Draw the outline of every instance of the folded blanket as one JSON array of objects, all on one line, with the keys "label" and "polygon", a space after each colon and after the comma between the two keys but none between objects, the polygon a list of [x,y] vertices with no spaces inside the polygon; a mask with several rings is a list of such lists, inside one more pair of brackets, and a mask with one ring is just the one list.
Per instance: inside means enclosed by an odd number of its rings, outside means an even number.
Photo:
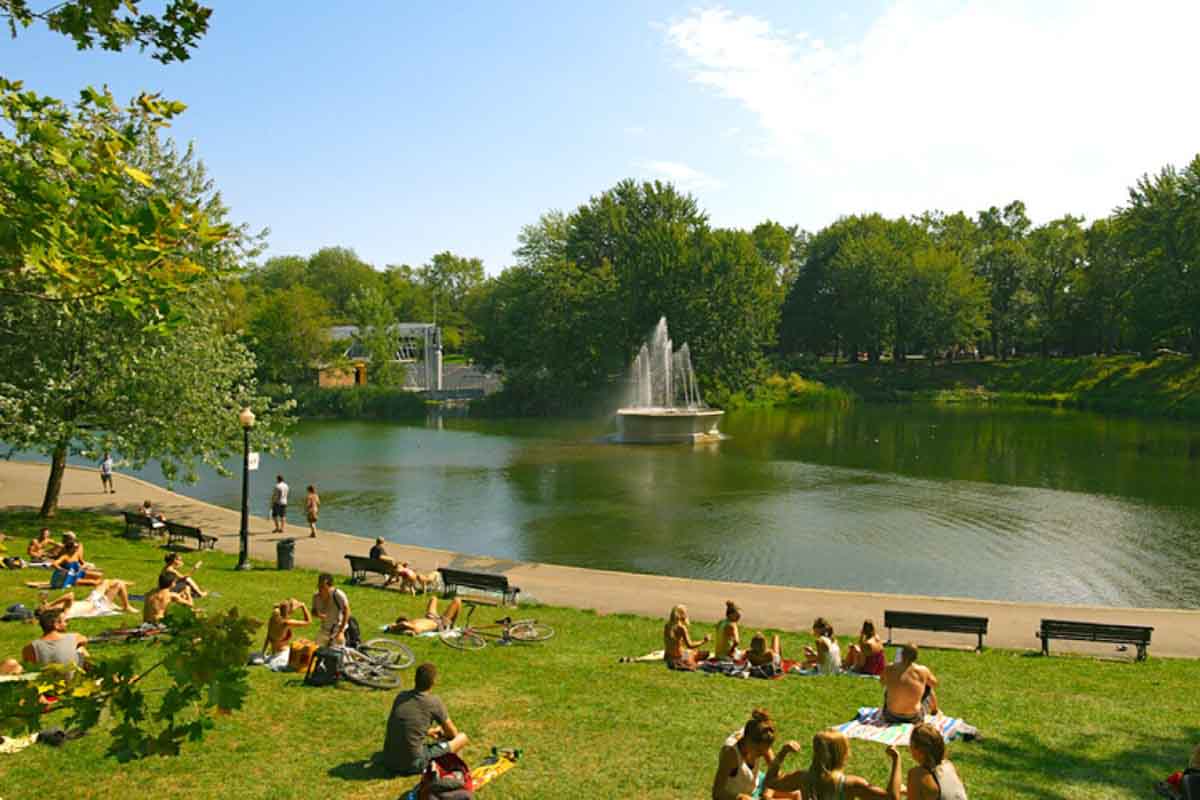
[{"label": "folded blanket", "polygon": [[[849,737],[898,746],[907,745],[914,725],[909,723],[888,723],[883,720],[881,708],[860,707],[854,720],[832,727]],[[966,723],[960,718],[949,717],[940,713],[927,716],[925,721],[938,727],[945,741],[959,739],[968,741],[979,737],[978,729]]]}]

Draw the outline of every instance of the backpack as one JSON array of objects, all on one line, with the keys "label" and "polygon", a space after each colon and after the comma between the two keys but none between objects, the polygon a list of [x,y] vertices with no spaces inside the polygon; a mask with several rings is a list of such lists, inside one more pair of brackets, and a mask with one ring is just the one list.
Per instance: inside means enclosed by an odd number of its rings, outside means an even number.
[{"label": "backpack", "polygon": [[418,796],[423,800],[471,800],[474,796],[474,780],[469,767],[461,757],[454,753],[448,753],[429,763],[418,787]]},{"label": "backpack", "polygon": [[1180,783],[1180,795],[1183,800],[1200,800],[1200,769],[1190,768],[1184,771]]},{"label": "backpack", "polygon": [[20,603],[8,607],[3,616],[0,616],[0,621],[28,621],[33,619],[35,615],[34,611]]},{"label": "backpack", "polygon": [[317,650],[310,661],[304,681],[305,685],[314,686],[321,686],[334,685],[340,680],[343,661],[343,653],[340,649],[325,647]]},{"label": "backpack", "polygon": [[360,626],[356,618],[351,616],[348,621],[345,631],[345,638],[346,646],[353,649],[358,649],[362,642]]}]

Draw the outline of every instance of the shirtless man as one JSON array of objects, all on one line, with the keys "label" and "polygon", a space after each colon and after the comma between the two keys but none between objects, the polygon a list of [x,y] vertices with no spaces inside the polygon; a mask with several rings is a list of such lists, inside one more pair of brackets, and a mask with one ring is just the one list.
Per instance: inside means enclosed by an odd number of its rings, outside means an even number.
[{"label": "shirtless man", "polygon": [[939,682],[928,668],[916,663],[919,653],[915,645],[907,644],[902,647],[900,662],[888,665],[881,676],[885,694],[884,699],[883,718],[890,723],[922,723],[926,716],[939,712],[935,690]]},{"label": "shirtless man", "polygon": [[388,626],[388,632],[413,635],[429,632],[452,629],[462,606],[462,599],[455,597],[444,615],[438,613],[438,598],[434,596],[428,600],[425,617],[421,618],[411,619],[404,617],[399,617],[394,624]]},{"label": "shirtless man", "polygon": [[740,633],[738,625],[741,617],[740,608],[732,601],[726,601],[725,618],[717,624],[717,638],[714,654],[716,658],[738,660],[742,653],[739,649],[740,645]]},{"label": "shirtless man", "polygon": [[60,545],[51,539],[49,528],[42,528],[36,537],[29,542],[27,553],[32,561],[47,561],[57,557]]},{"label": "shirtless man", "polygon": [[128,590],[130,582],[113,579],[101,581],[84,600],[76,600],[73,590],[52,601],[44,601],[39,604],[38,611],[56,609],[60,611],[65,619],[105,615],[117,611],[124,613],[136,611],[129,603]]},{"label": "shirtless man", "polygon": [[193,607],[193,602],[189,593],[177,593],[172,590],[175,582],[169,574],[160,573],[158,580],[157,589],[146,594],[143,609],[143,623],[150,625],[160,625],[170,605],[176,603],[189,607]]},{"label": "shirtless man", "polygon": [[[292,598],[275,605],[268,624],[265,648],[265,655],[269,658],[289,648],[294,627],[308,626],[312,621],[312,617],[306,605],[298,599]],[[296,619],[291,616],[298,610],[302,613],[304,619]]]}]

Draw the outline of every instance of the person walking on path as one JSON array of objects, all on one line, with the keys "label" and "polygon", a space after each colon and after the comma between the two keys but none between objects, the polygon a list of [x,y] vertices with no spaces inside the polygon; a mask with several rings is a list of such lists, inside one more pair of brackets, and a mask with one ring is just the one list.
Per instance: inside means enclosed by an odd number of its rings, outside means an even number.
[{"label": "person walking on path", "polygon": [[282,475],[277,475],[277,481],[273,489],[271,500],[271,512],[272,520],[275,526],[273,532],[281,533],[285,532],[286,520],[286,513],[288,500],[289,488]]},{"label": "person walking on path", "polygon": [[106,450],[99,465],[100,475],[102,482],[102,492],[107,493],[115,493],[113,486],[113,470],[114,462],[110,453]]},{"label": "person walking on path", "polygon": [[316,529],[316,524],[318,519],[320,504],[320,499],[314,485],[308,485],[305,501],[305,508],[306,516],[310,529],[310,538],[316,538],[317,534]]}]

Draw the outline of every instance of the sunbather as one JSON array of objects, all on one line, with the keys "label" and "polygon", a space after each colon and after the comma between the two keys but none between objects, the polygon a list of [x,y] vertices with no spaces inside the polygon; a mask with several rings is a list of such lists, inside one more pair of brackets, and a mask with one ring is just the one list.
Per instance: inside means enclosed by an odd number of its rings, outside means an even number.
[{"label": "sunbather", "polygon": [[926,715],[938,713],[938,704],[935,690],[939,682],[929,669],[916,663],[919,655],[918,647],[906,643],[901,649],[901,661],[887,666],[881,676],[884,689],[883,718],[890,723],[924,723]]},{"label": "sunbather", "polygon": [[699,651],[698,648],[711,639],[706,633],[700,641],[690,640],[689,623],[686,607],[678,604],[671,611],[663,630],[664,644],[664,658],[669,669],[695,670],[699,662],[708,659],[710,655],[707,651]]},{"label": "sunbather", "polygon": [[113,579],[103,581],[93,589],[85,600],[77,600],[72,590],[52,601],[43,601],[38,608],[39,616],[43,611],[56,609],[60,610],[66,619],[107,615],[116,612],[128,613],[136,610],[129,604],[128,589],[130,582]]},{"label": "sunbather", "polygon": [[27,548],[27,553],[31,560],[36,562],[49,561],[55,558],[59,553],[60,545],[50,538],[50,528],[42,528],[34,539],[30,541]]},{"label": "sunbather", "polygon": [[806,657],[804,664],[806,668],[815,668],[821,674],[836,674],[841,671],[841,658],[839,645],[834,637],[834,631],[832,625],[821,616],[814,621],[812,631],[815,638],[815,648],[805,647],[804,652]]},{"label": "sunbather", "polygon": [[810,768],[804,775],[805,797],[809,800],[864,800],[877,798],[891,800],[898,800],[901,796],[900,769],[900,754],[894,746],[889,746],[885,752],[891,765],[887,788],[874,786],[865,778],[845,774],[845,768],[849,755],[849,739],[840,731],[826,730],[816,734],[813,739],[813,754]]},{"label": "sunbather", "polygon": [[886,665],[883,645],[876,633],[875,626],[872,620],[864,620],[857,643],[850,645],[847,652],[846,665],[848,670],[862,674],[881,675]]},{"label": "sunbather", "polygon": [[64,588],[71,585],[88,586],[97,586],[104,580],[102,572],[84,560],[84,548],[72,531],[64,532],[63,542],[59,549],[59,554],[51,563],[53,570],[50,583],[52,588]]},{"label": "sunbather", "polygon": [[67,632],[67,618],[61,608],[48,608],[38,613],[38,621],[43,633],[41,637],[25,646],[22,652],[22,658],[27,664],[34,665],[60,664],[68,666],[82,666],[88,655],[86,650],[87,638],[81,635]]},{"label": "sunbather", "polygon": [[739,660],[742,654],[740,650],[740,633],[738,624],[741,617],[740,608],[732,601],[726,601],[725,618],[718,623],[716,627],[717,632],[716,645],[713,655],[717,658]]},{"label": "sunbather", "polygon": [[[265,654],[268,658],[289,648],[289,644],[293,633],[293,628],[309,625],[312,621],[312,617],[306,605],[298,599],[291,598],[276,605],[273,609],[269,620],[265,645]],[[291,616],[297,611],[301,611],[304,619],[296,619]]]},{"label": "sunbather", "polygon": [[460,598],[455,597],[447,609],[445,614],[438,614],[438,598],[434,595],[428,601],[424,618],[416,618],[398,617],[395,623],[388,626],[388,632],[413,635],[429,632],[452,629],[462,607],[462,602]]},{"label": "sunbather", "polygon": [[909,800],[967,800],[966,790],[953,764],[945,758],[945,742],[938,728],[928,723],[921,723],[911,731],[909,751],[916,764],[908,773],[906,785]]},{"label": "sunbather", "polygon": [[[712,800],[749,800],[760,797],[776,800],[802,800],[801,786],[806,773],[802,771],[781,775],[780,770],[785,756],[800,749],[799,742],[790,741],[783,744],[777,758],[772,750],[776,735],[775,725],[765,709],[755,709],[750,719],[740,731],[736,731],[727,738],[721,748],[711,791]],[[766,768],[765,776],[760,777],[758,766],[761,761]]]},{"label": "sunbather", "polygon": [[750,648],[746,651],[745,656],[748,663],[757,670],[770,672],[774,674],[782,668],[782,658],[780,638],[777,634],[773,636],[771,648],[767,648],[765,635],[758,631],[751,639]]},{"label": "sunbather", "polygon": [[207,593],[201,590],[193,577],[196,571],[202,566],[202,562],[196,562],[190,573],[183,574],[184,563],[180,554],[176,552],[170,552],[164,558],[165,564],[161,574],[172,576],[173,584],[173,591],[180,593],[188,592],[190,596],[202,598],[206,597]]},{"label": "sunbather", "polygon": [[170,605],[174,603],[190,607],[194,605],[189,592],[179,593],[173,591],[174,579],[164,572],[159,574],[157,589],[146,594],[143,605],[143,623],[148,624],[161,624]]}]

